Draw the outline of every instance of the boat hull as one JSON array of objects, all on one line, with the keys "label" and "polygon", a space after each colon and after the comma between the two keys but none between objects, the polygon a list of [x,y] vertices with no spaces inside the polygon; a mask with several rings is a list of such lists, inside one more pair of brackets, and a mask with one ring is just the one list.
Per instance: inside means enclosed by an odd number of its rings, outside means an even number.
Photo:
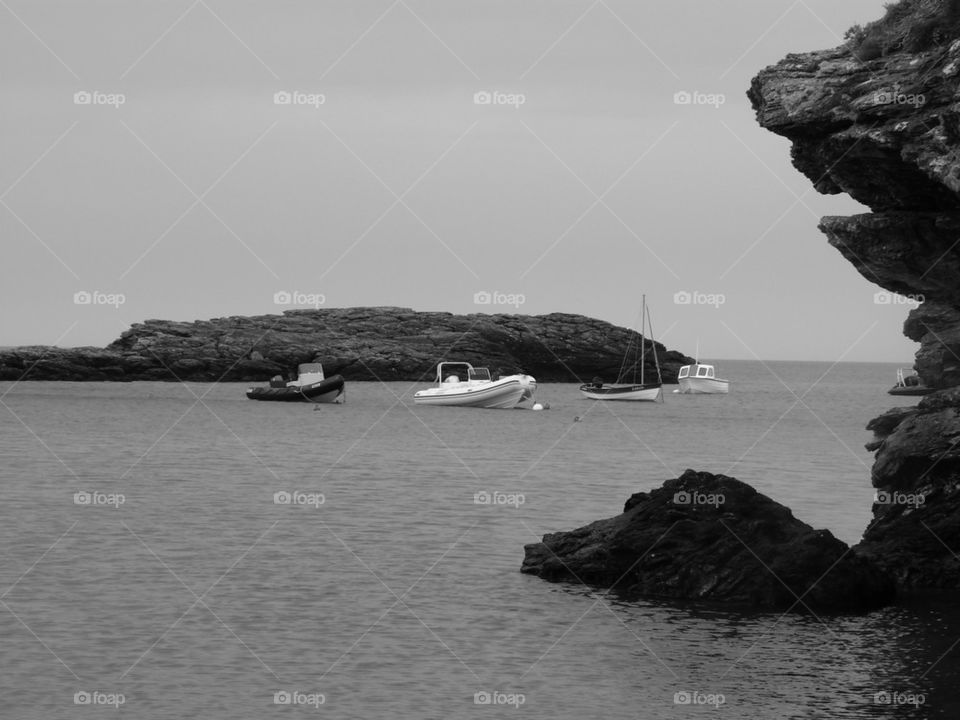
[{"label": "boat hull", "polygon": [[915,385],[913,386],[895,386],[888,391],[888,394],[896,396],[924,396],[933,393],[937,389],[924,386]]},{"label": "boat hull", "polygon": [[342,401],[345,385],[343,378],[338,374],[323,380],[301,386],[290,386],[278,388],[248,388],[246,395],[248,399],[261,401],[288,402],[334,403]]},{"label": "boat hull", "polygon": [[727,394],[729,391],[729,381],[717,378],[689,377],[678,379],[679,391],[680,394]]},{"label": "boat hull", "polygon": [[658,384],[630,385],[603,385],[599,387],[590,384],[581,385],[580,390],[584,397],[595,400],[645,401],[655,402],[662,399],[662,386]]},{"label": "boat hull", "polygon": [[531,385],[517,376],[496,381],[475,385],[464,383],[448,387],[433,388],[417,392],[414,396],[414,403],[420,405],[473,407],[497,409],[510,409],[532,396],[536,384]]}]

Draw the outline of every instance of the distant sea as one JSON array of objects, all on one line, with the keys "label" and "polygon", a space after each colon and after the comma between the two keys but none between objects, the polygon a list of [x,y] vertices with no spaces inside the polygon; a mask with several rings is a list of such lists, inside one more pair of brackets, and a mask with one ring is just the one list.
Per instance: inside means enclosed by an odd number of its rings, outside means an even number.
[{"label": "distant sea", "polygon": [[[579,398],[576,385],[542,384],[537,397],[552,406],[545,412],[416,407],[411,383],[348,383],[346,404],[318,406],[250,402],[240,384],[1,383],[0,554],[0,717],[18,718],[468,718],[798,718],[960,717],[955,684],[960,671],[960,610],[943,600],[917,601],[856,618],[734,613],[715,607],[657,602],[626,604],[589,588],[548,583],[519,573],[525,543],[620,512],[626,498],[692,468],[733,475],[791,508],[797,517],[854,544],[871,517],[867,420],[910,399],[889,397],[896,365],[730,361],[717,366],[733,387],[726,397],[665,395],[664,403],[599,403]],[[505,504],[475,504],[480,492]]]}]

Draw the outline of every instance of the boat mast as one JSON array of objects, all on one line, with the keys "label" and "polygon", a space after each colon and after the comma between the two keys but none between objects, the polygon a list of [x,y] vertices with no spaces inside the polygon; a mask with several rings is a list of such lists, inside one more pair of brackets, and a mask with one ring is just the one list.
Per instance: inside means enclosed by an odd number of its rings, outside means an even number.
[{"label": "boat mast", "polygon": [[645,363],[646,341],[646,316],[645,293],[642,297],[641,326],[641,336],[640,341],[642,344],[642,351],[640,359],[641,379],[640,384],[644,386],[645,380]]},{"label": "boat mast", "polygon": [[[655,364],[657,372],[658,381],[662,386],[662,379],[661,372],[659,364],[658,357],[656,350],[655,341],[651,339]],[[648,325],[652,339],[653,333],[652,326],[652,322],[649,317],[649,313],[645,307],[645,312],[647,316]]]}]

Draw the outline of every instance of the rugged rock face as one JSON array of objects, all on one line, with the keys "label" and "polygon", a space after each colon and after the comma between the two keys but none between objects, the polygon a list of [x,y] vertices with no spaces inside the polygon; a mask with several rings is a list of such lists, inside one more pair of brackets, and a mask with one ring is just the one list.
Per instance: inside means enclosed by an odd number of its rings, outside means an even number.
[{"label": "rugged rock face", "polygon": [[553,581],[581,582],[615,590],[628,598],[663,598],[716,601],[758,608],[821,612],[859,610],[879,607],[894,598],[894,583],[869,561],[850,552],[848,547],[825,530],[816,530],[793,517],[791,511],[735,478],[690,470],[649,493],[636,493],[627,500],[623,514],[572,531],[546,534],[541,543],[526,546],[522,571]]},{"label": "rugged rock face", "polygon": [[[0,351],[0,380],[121,380],[262,381],[278,373],[290,372],[298,363],[319,361],[328,374],[341,373],[347,380],[432,380],[434,366],[442,359],[463,360],[501,372],[523,370],[543,382],[588,380],[597,375],[610,382],[616,379],[629,341],[638,346],[638,333],[584,316],[557,313],[541,316],[432,313],[386,307],[286,311],[281,315],[224,318],[192,322],[150,320],[133,326],[106,348],[73,348],[27,347]],[[679,367],[694,360],[655,343],[664,382],[675,382]],[[652,342],[647,340],[646,377],[656,378]]]},{"label": "rugged rock face", "polygon": [[848,193],[873,211],[852,217],[827,217],[819,224],[831,243],[864,277],[889,291],[923,300],[906,321],[904,333],[920,344],[915,367],[924,384],[941,390],[913,408],[894,409],[869,423],[877,438],[867,447],[878,451],[871,478],[878,491],[873,520],[857,550],[890,572],[903,589],[960,588],[960,492],[960,451],[960,393],[954,388],[960,384],[960,112],[960,3],[956,0],[902,0],[889,6],[884,19],[853,31],[849,43],[836,49],[790,56],[756,76],[748,93],[762,126],[791,140],[794,165],[823,193]]}]

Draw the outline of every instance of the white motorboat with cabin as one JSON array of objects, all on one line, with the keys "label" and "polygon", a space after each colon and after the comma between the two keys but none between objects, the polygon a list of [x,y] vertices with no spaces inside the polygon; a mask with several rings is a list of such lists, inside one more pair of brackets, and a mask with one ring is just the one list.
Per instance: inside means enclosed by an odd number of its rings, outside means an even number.
[{"label": "white motorboat with cabin", "polygon": [[678,374],[679,394],[727,394],[729,390],[729,380],[717,378],[715,369],[713,365],[696,362],[695,364],[681,367]]},{"label": "white motorboat with cabin", "polygon": [[530,375],[518,374],[492,379],[488,368],[475,368],[468,362],[445,362],[437,364],[437,386],[414,393],[414,403],[422,405],[454,406],[505,409],[510,409],[527,400],[532,399],[536,390],[536,380]]}]

